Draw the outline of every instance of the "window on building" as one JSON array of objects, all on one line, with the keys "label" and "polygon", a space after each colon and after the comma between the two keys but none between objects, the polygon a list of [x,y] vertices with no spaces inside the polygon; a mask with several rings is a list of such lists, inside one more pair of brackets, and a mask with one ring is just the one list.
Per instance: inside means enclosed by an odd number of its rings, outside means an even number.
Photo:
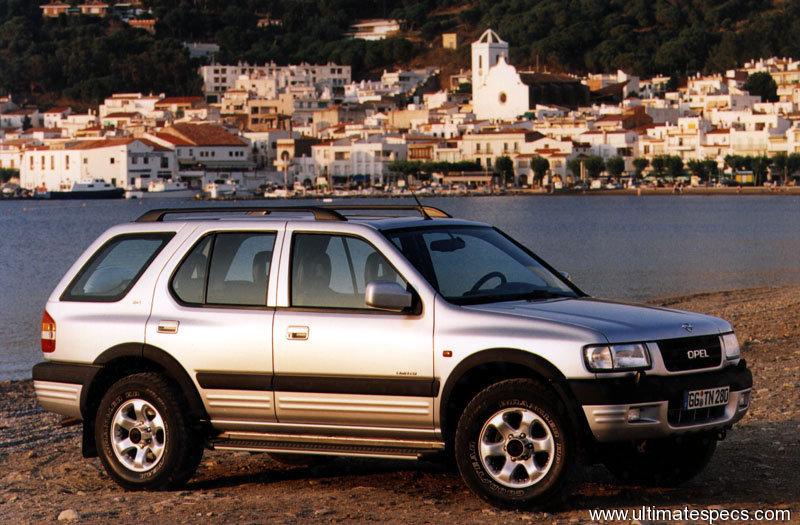
[{"label": "window on building", "polygon": [[115,164],[115,158],[113,157],[112,156],[109,160],[110,164]]},{"label": "window on building", "polygon": [[291,306],[334,308],[367,308],[365,301],[365,289],[368,282],[396,282],[406,287],[405,282],[383,256],[365,241],[354,237],[319,234],[296,234],[293,240],[291,276]]},{"label": "window on building", "polygon": [[138,158],[135,156],[131,156],[131,164],[134,165],[138,164]]},{"label": "window on building", "polygon": [[163,168],[169,168],[169,158],[166,156],[161,156],[160,159],[160,167]]},{"label": "window on building", "polygon": [[50,168],[51,170],[55,170],[55,157],[56,156],[52,155],[50,157]]},{"label": "window on building", "polygon": [[[65,157],[65,169],[67,169],[67,171],[70,167],[70,157],[71,156],[67,155]],[[13,161],[12,162],[13,164]],[[13,168],[13,165],[12,166]]]},{"label": "window on building", "polygon": [[149,164],[149,157],[145,156],[144,158],[143,156],[143,163],[145,164]]}]

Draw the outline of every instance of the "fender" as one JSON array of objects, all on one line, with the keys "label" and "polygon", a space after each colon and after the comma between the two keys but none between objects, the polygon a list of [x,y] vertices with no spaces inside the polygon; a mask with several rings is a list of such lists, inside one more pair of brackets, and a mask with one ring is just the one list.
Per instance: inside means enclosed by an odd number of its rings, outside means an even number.
[{"label": "fender", "polygon": [[458,383],[469,371],[477,366],[492,363],[507,363],[526,367],[546,380],[554,389],[567,407],[572,407],[574,400],[566,383],[566,378],[555,366],[545,359],[537,355],[522,350],[506,348],[483,350],[466,357],[452,371],[446,381],[442,390],[439,403],[440,425],[443,432],[447,429],[450,422],[447,421],[447,404],[454,388]]},{"label": "fender", "polygon": [[[93,364],[103,367],[116,360],[128,357],[138,358],[153,362],[165,370],[177,384],[183,393],[192,414],[201,419],[209,419],[197,390],[189,375],[183,367],[175,358],[165,351],[152,345],[140,343],[123,343],[110,348],[105,351],[96,358]],[[85,397],[90,389],[83,389],[81,403],[82,414],[87,402]]]}]

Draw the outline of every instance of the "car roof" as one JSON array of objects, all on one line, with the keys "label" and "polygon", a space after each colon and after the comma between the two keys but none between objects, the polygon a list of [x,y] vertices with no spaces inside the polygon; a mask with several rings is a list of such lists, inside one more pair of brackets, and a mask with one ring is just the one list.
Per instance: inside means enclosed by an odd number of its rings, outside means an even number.
[{"label": "car roof", "polygon": [[146,212],[133,222],[138,226],[165,224],[177,225],[190,223],[195,225],[202,224],[208,226],[232,222],[259,222],[266,223],[276,221],[291,223],[323,223],[335,230],[337,224],[358,224],[367,226],[377,230],[384,230],[433,226],[487,226],[483,223],[453,218],[445,212],[437,208],[419,205],[341,205],[334,206],[224,206],[157,209]]}]

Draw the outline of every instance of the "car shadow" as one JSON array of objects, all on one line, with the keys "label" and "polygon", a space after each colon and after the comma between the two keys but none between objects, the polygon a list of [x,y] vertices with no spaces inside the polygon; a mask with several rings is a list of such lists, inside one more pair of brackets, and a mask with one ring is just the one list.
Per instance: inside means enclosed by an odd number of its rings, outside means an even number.
[{"label": "car shadow", "polygon": [[[796,454],[800,441],[800,421],[772,423],[751,422],[740,427],[720,443],[709,467],[695,479],[679,487],[669,488],[648,487],[622,483],[614,479],[602,465],[594,465],[585,469],[573,495],[561,510],[651,506],[664,507],[687,506],[697,508],[735,503],[759,505],[782,504],[793,501],[792,495],[800,493],[800,457]],[[306,480],[320,486],[320,491],[330,484],[368,489],[385,490],[388,485],[396,492],[412,498],[434,493],[440,505],[461,506],[466,489],[455,468],[441,462],[346,458],[336,458],[325,464],[309,467],[287,467],[268,460],[252,466],[244,473],[226,474],[223,464],[188,485],[188,490],[209,490],[254,484],[266,486],[284,482]],[[246,460],[261,462],[260,454]]]}]

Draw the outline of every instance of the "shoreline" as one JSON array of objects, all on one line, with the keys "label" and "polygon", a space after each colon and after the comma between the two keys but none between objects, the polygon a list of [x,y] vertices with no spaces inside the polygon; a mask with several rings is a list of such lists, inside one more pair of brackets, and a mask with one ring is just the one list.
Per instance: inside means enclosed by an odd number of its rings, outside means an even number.
[{"label": "shoreline", "polygon": [[386,523],[475,523],[489,519],[496,522],[579,523],[589,521],[589,509],[602,508],[638,509],[644,506],[663,508],[790,509],[795,520],[800,514],[800,503],[794,495],[800,493],[800,458],[796,453],[800,445],[800,285],[777,288],[751,288],[661,298],[648,304],[698,311],[723,317],[734,325],[755,380],[751,410],[719,446],[710,466],[697,479],[673,490],[632,486],[615,482],[601,465],[587,468],[582,482],[566,508],[546,513],[515,513],[487,507],[466,489],[456,472],[434,463],[339,458],[323,465],[309,467],[280,465],[262,454],[207,451],[196,475],[184,489],[167,492],[125,492],[108,478],[97,459],[82,459],[80,451],[80,428],[55,415],[44,413],[36,405],[30,380],[0,381],[0,517],[9,522],[55,522],[62,511],[75,510],[82,524],[134,520],[145,511],[164,523],[192,523],[200,518],[245,523],[295,523],[301,521],[352,523],[371,521]]},{"label": "shoreline", "polygon": [[[433,194],[417,192],[416,196],[421,199],[432,198],[491,197],[553,197],[586,196],[596,197],[609,196],[636,196],[640,197],[667,196],[775,196],[783,197],[800,195],[800,186],[762,187],[745,187],[686,187],[677,192],[674,188],[635,188],[584,190],[565,190],[525,189],[517,188],[488,192],[478,191],[438,193]],[[300,194],[287,197],[266,197],[262,195],[238,195],[213,198],[204,196],[194,197],[164,197],[163,200],[212,201],[276,201],[311,200],[332,199],[337,200],[360,199],[390,200],[397,199],[413,199],[414,195],[409,192],[404,194],[382,193],[372,195],[362,194],[339,195],[331,194],[306,195]],[[50,199],[27,197],[2,197],[0,202],[25,202],[40,201],[49,202]],[[163,198],[141,199],[98,199],[102,201],[136,201],[157,204]],[[84,202],[89,199],[75,199],[79,202]]]}]

